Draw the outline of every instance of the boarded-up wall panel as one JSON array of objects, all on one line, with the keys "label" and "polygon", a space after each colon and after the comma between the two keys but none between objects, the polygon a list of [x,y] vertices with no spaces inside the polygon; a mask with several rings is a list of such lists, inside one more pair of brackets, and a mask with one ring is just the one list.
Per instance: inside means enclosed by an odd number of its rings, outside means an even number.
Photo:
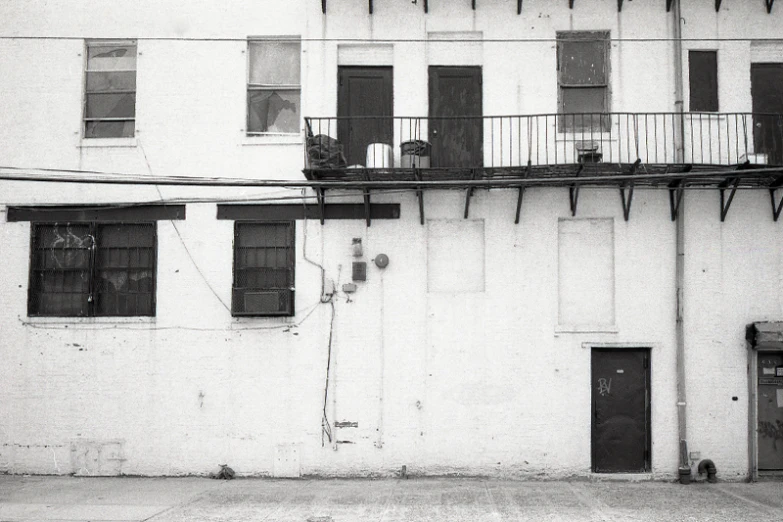
[{"label": "boarded-up wall panel", "polygon": [[561,219],[558,224],[559,288],[559,324],[565,326],[613,326],[615,317],[614,308],[614,231],[612,219]]}]

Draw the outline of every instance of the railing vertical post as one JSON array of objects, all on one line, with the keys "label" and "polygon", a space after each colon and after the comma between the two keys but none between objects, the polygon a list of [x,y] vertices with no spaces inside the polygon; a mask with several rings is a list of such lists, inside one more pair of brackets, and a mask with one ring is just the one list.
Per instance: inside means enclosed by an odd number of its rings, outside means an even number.
[{"label": "railing vertical post", "polygon": [[743,113],[742,118],[742,134],[745,139],[745,159],[749,158],[748,157],[748,115]]}]

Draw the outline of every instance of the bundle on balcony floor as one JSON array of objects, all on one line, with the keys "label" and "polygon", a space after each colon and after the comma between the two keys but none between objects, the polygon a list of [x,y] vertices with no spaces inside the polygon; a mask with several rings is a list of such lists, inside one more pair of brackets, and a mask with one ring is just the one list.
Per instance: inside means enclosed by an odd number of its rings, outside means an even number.
[{"label": "bundle on balcony floor", "polygon": [[345,168],[347,164],[343,151],[343,147],[339,141],[326,135],[320,134],[307,137],[307,152],[310,168],[321,168],[332,169]]}]

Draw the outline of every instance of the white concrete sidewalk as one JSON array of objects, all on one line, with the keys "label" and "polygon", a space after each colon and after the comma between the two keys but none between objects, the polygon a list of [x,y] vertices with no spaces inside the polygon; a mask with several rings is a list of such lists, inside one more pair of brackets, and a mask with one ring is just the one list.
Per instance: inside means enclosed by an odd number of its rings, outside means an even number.
[{"label": "white concrete sidewalk", "polygon": [[400,480],[295,480],[243,479],[220,481],[201,478],[93,478],[0,476],[0,521],[75,522],[294,521],[300,522],[417,521],[722,521],[780,522],[783,518],[783,482],[696,484],[687,485],[656,482],[542,482],[436,478]]}]

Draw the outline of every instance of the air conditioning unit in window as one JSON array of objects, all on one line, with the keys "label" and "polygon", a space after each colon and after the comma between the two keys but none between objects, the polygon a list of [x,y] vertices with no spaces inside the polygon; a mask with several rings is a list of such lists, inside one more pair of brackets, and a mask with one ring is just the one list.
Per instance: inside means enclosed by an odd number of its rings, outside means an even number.
[{"label": "air conditioning unit in window", "polygon": [[278,289],[276,290],[252,291],[235,291],[234,311],[234,315],[292,315],[292,291],[288,289]]}]

